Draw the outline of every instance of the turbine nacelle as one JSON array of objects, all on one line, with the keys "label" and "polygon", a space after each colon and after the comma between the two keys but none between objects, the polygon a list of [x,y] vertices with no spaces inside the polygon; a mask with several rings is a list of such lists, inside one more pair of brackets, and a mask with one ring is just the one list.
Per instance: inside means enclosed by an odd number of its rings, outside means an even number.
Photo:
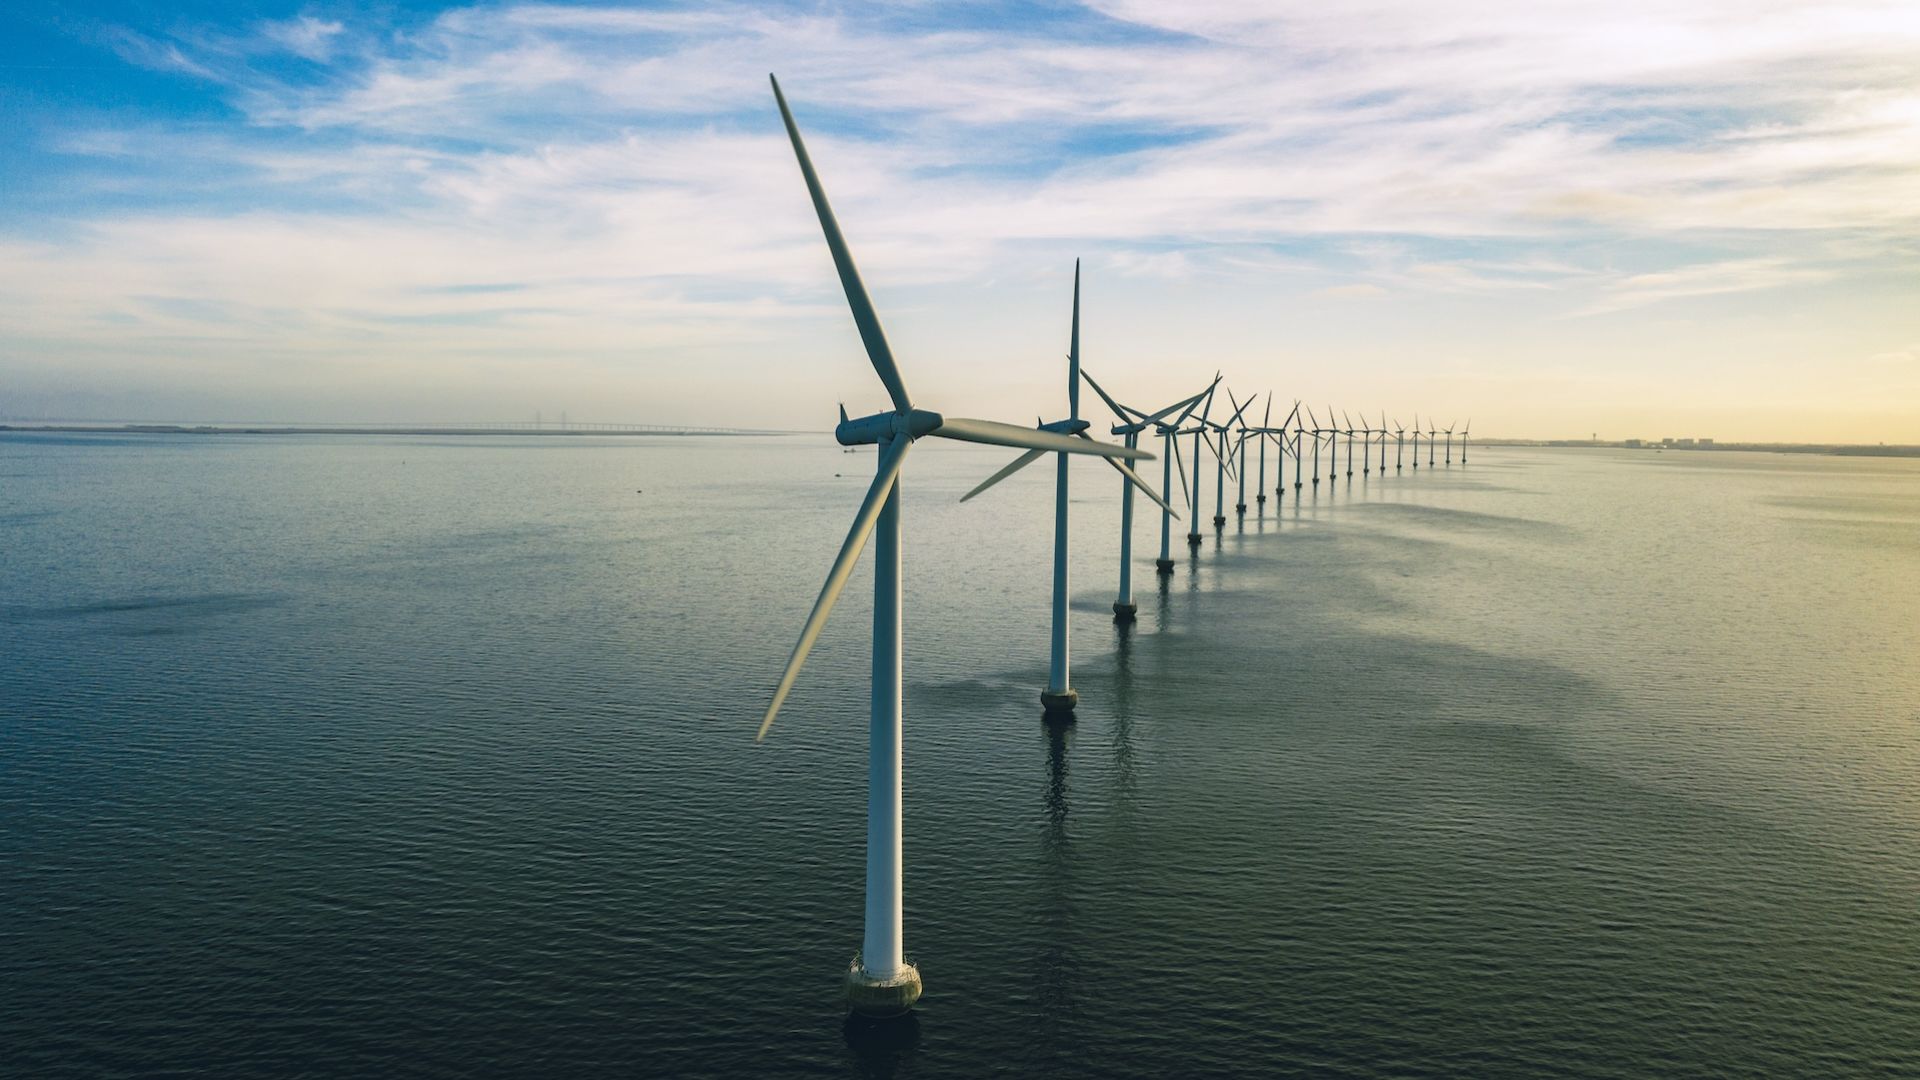
[{"label": "turbine nacelle", "polygon": [[941,414],[928,410],[914,409],[883,412],[856,419],[847,419],[842,408],[842,419],[835,429],[835,438],[840,444],[850,446],[890,442],[902,435],[911,440],[930,434],[944,425],[945,419]]}]

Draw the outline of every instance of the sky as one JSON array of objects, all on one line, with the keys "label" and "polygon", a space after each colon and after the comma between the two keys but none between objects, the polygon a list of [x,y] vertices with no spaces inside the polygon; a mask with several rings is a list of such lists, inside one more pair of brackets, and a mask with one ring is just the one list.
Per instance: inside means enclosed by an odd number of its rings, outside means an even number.
[{"label": "sky", "polygon": [[1485,436],[1920,442],[1920,4],[1696,0],[1357,0],[1345,4],[1098,0],[1086,3],[320,4],[120,1],[8,5],[0,29],[0,418],[438,421],[552,419],[814,429],[887,406],[849,316],[766,83],[778,73],[918,406],[1022,423],[1063,415],[1073,260],[1084,260],[1083,363],[1120,400],[1152,409],[1199,389],[1218,368],[1236,393],[1464,425]]}]

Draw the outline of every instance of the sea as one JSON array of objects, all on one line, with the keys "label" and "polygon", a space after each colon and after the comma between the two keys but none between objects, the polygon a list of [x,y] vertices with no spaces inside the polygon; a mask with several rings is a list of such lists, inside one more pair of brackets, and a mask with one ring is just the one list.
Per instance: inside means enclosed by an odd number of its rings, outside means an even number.
[{"label": "sea", "polygon": [[1199,547],[1173,522],[1173,574],[1158,575],[1159,510],[1138,504],[1132,566],[1138,622],[1115,625],[1121,478],[1092,458],[1071,468],[1072,724],[1045,723],[1054,469],[1044,463],[961,503],[1011,452],[922,440],[904,468],[905,944],[926,985],[915,1014],[891,1024],[848,1019],[840,983],[861,938],[871,569],[862,563],[766,742],[754,731],[877,462],[826,437],[409,436],[0,432],[0,1074],[10,1077],[1855,1077],[1920,1073],[1920,461],[1788,454],[1470,447],[1469,459],[1291,487],[1272,457],[1221,483],[1205,461]]}]

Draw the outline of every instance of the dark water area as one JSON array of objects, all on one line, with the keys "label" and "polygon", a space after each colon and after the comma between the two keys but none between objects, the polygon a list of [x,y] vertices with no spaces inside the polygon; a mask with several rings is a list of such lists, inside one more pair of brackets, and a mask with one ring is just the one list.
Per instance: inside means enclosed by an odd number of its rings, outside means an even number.
[{"label": "dark water area", "polygon": [[1043,725],[1052,469],[1030,469],[962,507],[957,497],[1005,460],[993,449],[923,445],[905,472],[906,944],[927,985],[915,1022],[874,1030],[843,1024],[838,980],[861,937],[869,570],[857,573],[766,744],[752,742],[761,711],[875,465],[821,439],[3,436],[0,458],[0,1075],[65,1076],[1865,1076],[1920,1075],[1920,462],[1788,455],[1474,449],[1470,465],[1348,481],[1228,522],[1162,586],[1153,571],[1158,518],[1143,516],[1136,538],[1139,624],[1113,626],[1118,481],[1096,462],[1074,472],[1074,726]]}]

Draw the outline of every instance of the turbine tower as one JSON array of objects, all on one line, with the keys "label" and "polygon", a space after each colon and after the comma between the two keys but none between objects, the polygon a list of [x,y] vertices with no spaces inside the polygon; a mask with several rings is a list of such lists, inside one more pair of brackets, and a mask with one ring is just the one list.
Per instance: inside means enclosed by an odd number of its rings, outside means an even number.
[{"label": "turbine tower", "polygon": [[[1128,448],[1136,447],[1140,433],[1150,427],[1170,447],[1179,426],[1212,388],[1213,383],[1205,390],[1152,414],[1118,403],[1083,367],[1081,375],[1121,421],[1112,427],[1112,433],[1123,437]],[[1121,554],[1119,595],[1114,605],[1116,621],[1131,621],[1137,612],[1131,594],[1132,482],[1123,483]],[[1161,542],[1156,567],[1160,574],[1171,574],[1175,565],[1170,556],[1170,522],[1180,516],[1170,507],[1174,454],[1169,450],[1163,456],[1163,490],[1154,500],[1161,507]],[[1181,415],[1170,422],[1164,418],[1178,410]]]},{"label": "turbine tower", "polygon": [[1314,437],[1313,452],[1313,468],[1312,483],[1317,492],[1321,479],[1319,471],[1320,463],[1320,451],[1322,430],[1316,417],[1308,406],[1308,415],[1314,425],[1312,432]]},{"label": "turbine tower", "polygon": [[[1055,536],[1052,595],[1049,682],[1040,695],[1046,717],[1064,720],[1072,717],[1079,696],[1071,687],[1068,604],[1069,582],[1069,488],[1068,455],[1058,452],[1056,465]],[[1085,433],[1090,424],[1079,417],[1080,265],[1076,259],[1067,376],[1069,411],[1067,419],[1039,425],[1039,430],[1091,440]],[[1131,495],[1134,484],[1157,501],[1158,495],[1127,467],[1109,458],[1126,480],[1123,509],[1123,545],[1131,529]],[[1030,450],[964,495],[961,501],[967,501],[1038,458],[1042,451]],[[1130,582],[1123,583],[1123,592],[1130,594]]]},{"label": "turbine tower", "polygon": [[[1256,487],[1256,504],[1262,507],[1267,500],[1265,485],[1267,448],[1267,442],[1271,438],[1270,429],[1272,394],[1271,389],[1268,394],[1260,429],[1258,477]],[[1244,493],[1241,498],[1242,512],[1244,514]],[[1244,473],[1244,461],[1242,468]]]},{"label": "turbine tower", "polygon": [[902,940],[901,744],[902,700],[900,473],[915,439],[930,436],[1029,449],[1151,459],[1148,453],[990,421],[954,418],[915,408],[779,85],[769,76],[782,119],[869,360],[892,402],[892,409],[855,420],[843,416],[834,434],[842,445],[878,444],[877,471],[791,654],[760,727],[758,739],[764,739],[870,536],[874,538],[875,556],[869,744],[865,922],[862,947],[847,970],[847,1002],[857,1012],[886,1016],[909,1010],[922,994],[919,972],[904,959]]}]

